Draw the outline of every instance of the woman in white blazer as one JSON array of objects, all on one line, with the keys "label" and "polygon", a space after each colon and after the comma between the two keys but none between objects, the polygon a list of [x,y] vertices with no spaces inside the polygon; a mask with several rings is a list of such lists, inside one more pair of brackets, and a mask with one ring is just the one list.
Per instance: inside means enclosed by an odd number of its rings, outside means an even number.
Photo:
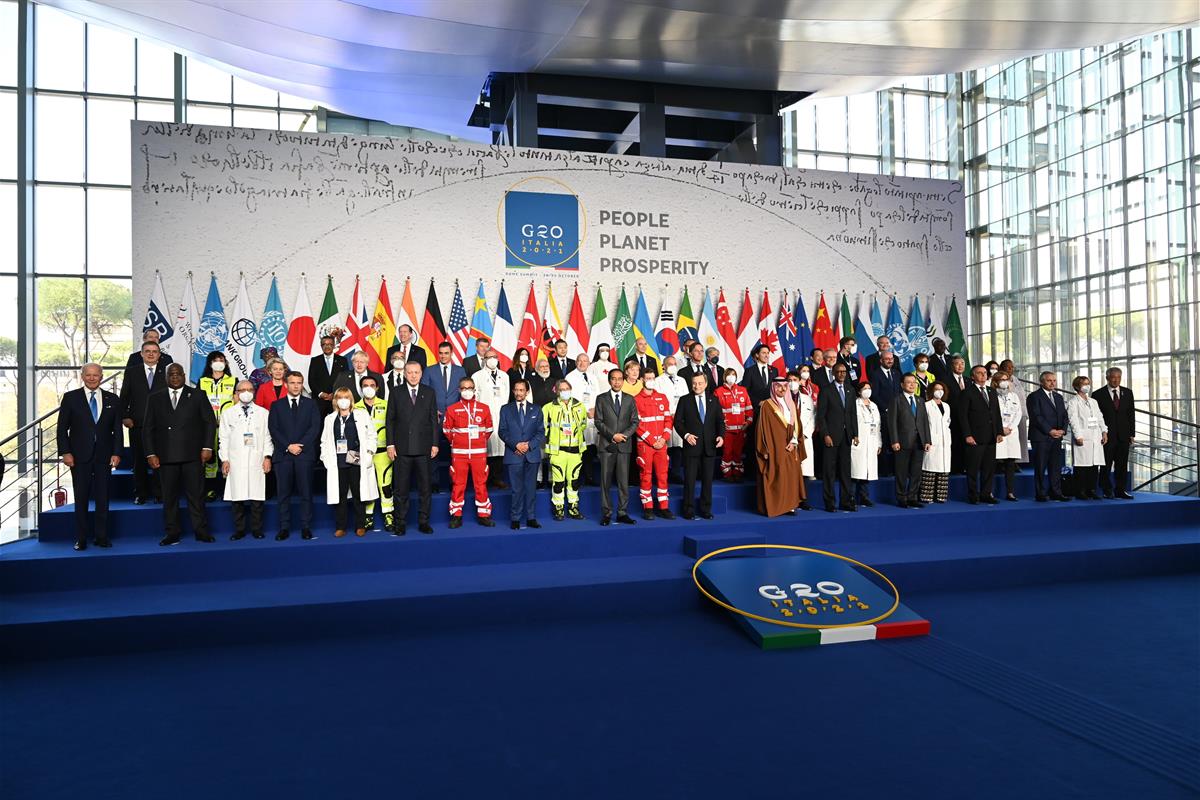
[{"label": "woman in white blazer", "polygon": [[1107,428],[1102,414],[1096,401],[1090,397],[1091,384],[1090,379],[1084,376],[1078,376],[1071,382],[1076,394],[1066,401],[1066,405],[1072,441],[1073,466],[1077,485],[1077,495],[1079,499],[1100,499],[1096,492],[1099,465],[1105,464],[1104,446],[1107,442]]},{"label": "woman in white blazer", "polygon": [[364,503],[379,498],[373,459],[377,449],[377,435],[375,423],[367,411],[353,408],[353,395],[348,387],[336,389],[333,396],[334,411],[325,418],[321,439],[321,459],[327,474],[326,503],[337,506],[335,538],[346,535],[349,521],[354,523],[356,536],[362,537],[366,533]]},{"label": "woman in white blazer", "polygon": [[882,451],[882,437],[879,408],[870,400],[872,389],[867,383],[859,389],[858,396],[855,400],[858,426],[858,444],[851,447],[851,477],[856,483],[857,505],[869,507],[874,505],[868,496],[867,483],[878,479],[878,470],[879,456]]},{"label": "woman in white blazer", "polygon": [[951,406],[945,399],[947,392],[946,384],[936,381],[929,386],[930,399],[926,402],[926,410],[930,425],[931,447],[925,452],[922,464],[922,478],[920,492],[920,500],[924,503],[945,503],[948,496],[952,441],[951,432]]},{"label": "woman in white blazer", "polygon": [[1014,387],[1014,381],[1010,374],[1000,371],[991,378],[991,385],[997,394],[1001,412],[1003,441],[996,445],[996,459],[998,471],[1002,470],[1005,480],[1007,501],[1018,501],[1015,492],[1015,476],[1017,465],[1022,459],[1021,439],[1018,433],[1019,425],[1024,415],[1024,406],[1021,395]]},{"label": "woman in white blazer", "polygon": [[[815,431],[815,397],[809,377],[810,371],[797,369],[788,372],[789,388],[793,400],[798,410],[802,429],[808,437]],[[801,463],[801,473],[804,478],[815,478],[815,470],[814,447],[806,447],[806,457]]]}]

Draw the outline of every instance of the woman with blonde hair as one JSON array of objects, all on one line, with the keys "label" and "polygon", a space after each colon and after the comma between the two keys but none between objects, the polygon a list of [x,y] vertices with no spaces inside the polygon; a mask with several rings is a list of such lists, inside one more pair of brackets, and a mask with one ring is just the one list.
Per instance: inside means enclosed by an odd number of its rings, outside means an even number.
[{"label": "woman with blonde hair", "polygon": [[1003,441],[996,445],[996,457],[997,467],[1002,468],[1005,480],[1007,501],[1017,501],[1015,490],[1015,474],[1018,462],[1022,460],[1021,439],[1016,433],[1024,412],[1020,394],[1014,389],[1012,375],[1000,370],[991,378],[991,385],[997,394],[1001,412]]},{"label": "woman with blonde hair", "polygon": [[1076,394],[1067,400],[1066,406],[1072,443],[1073,468],[1079,499],[1100,499],[1097,493],[1098,467],[1105,464],[1104,447],[1107,443],[1107,426],[1097,403],[1090,395],[1091,381],[1087,376],[1078,376],[1071,382]]},{"label": "woman with blonde hair", "polygon": [[256,393],[255,403],[261,407],[269,411],[274,402],[287,394],[285,382],[285,377],[288,371],[288,366],[282,359],[274,358],[267,362],[265,369],[270,376],[269,380],[259,386]]},{"label": "woman with blonde hair", "polygon": [[364,503],[379,498],[373,460],[378,446],[376,426],[367,410],[354,407],[353,392],[345,386],[336,389],[333,394],[334,411],[325,418],[321,439],[321,460],[326,470],[326,498],[328,504],[337,506],[335,537],[343,537],[352,521],[357,536],[362,537],[366,532]]}]

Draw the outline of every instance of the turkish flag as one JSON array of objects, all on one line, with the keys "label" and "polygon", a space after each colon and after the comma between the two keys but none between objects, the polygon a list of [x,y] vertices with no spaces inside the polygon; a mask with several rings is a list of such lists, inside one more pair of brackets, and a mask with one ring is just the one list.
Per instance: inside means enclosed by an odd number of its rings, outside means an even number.
[{"label": "turkish flag", "polygon": [[527,349],[532,359],[536,359],[541,345],[541,322],[536,299],[533,282],[531,280],[527,302],[518,337],[518,347]]}]

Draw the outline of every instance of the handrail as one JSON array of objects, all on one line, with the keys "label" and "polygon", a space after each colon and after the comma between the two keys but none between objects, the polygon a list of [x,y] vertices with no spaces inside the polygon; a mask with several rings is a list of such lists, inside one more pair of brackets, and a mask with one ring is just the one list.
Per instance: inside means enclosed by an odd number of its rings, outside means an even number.
[{"label": "handrail", "polygon": [[[55,414],[59,412],[61,406],[56,406],[39,417],[31,421],[0,441],[0,449],[23,434],[37,426]],[[121,373],[116,372],[103,379],[99,385],[103,386],[107,383],[114,381]]]},{"label": "handrail", "polygon": [[[1155,412],[1151,412],[1135,406],[1135,412],[1159,419],[1163,419],[1178,424],[1194,428],[1200,431],[1200,423],[1186,421],[1182,420]],[[1035,387],[1042,388],[1040,382],[1018,377],[1018,381]],[[1060,387],[1056,387],[1054,391],[1064,395],[1068,394],[1065,390]]]},{"label": "handrail", "polygon": [[1176,466],[1159,474],[1154,476],[1135,487],[1132,491],[1138,491],[1149,485],[1155,481],[1161,478],[1174,473],[1180,470],[1197,468],[1199,465],[1195,463],[1191,463]]}]

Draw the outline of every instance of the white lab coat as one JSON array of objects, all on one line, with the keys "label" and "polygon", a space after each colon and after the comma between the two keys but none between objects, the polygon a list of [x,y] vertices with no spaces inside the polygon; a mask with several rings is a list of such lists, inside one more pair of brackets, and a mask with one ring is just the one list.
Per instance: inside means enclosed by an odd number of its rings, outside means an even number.
[{"label": "white lab coat", "polygon": [[[374,458],[378,444],[376,426],[369,413],[363,409],[352,409],[352,414],[359,441],[360,493],[359,497],[362,502],[378,499],[378,489],[375,475]],[[337,504],[339,496],[337,455],[334,433],[334,422],[339,413],[335,411],[326,416],[321,437],[321,460],[326,469],[326,502],[331,505]]]},{"label": "white lab coat", "polygon": [[[1077,394],[1068,399],[1066,403],[1070,430],[1069,435],[1072,446],[1073,466],[1078,467],[1103,466],[1105,461],[1101,436],[1107,432],[1105,421],[1095,400],[1090,397],[1085,398]],[[1083,445],[1076,444],[1076,439],[1083,439]]]},{"label": "white lab coat", "polygon": [[[655,379],[655,390],[660,392],[668,398],[670,411],[673,417],[677,407],[680,397],[690,393],[685,380],[677,375],[671,376],[664,373]],[[672,429],[667,447],[683,447],[682,438]]]},{"label": "white lab coat", "polygon": [[588,370],[581,371],[577,369],[567,374],[566,379],[571,386],[573,398],[583,403],[589,414],[589,418],[585,427],[584,438],[585,446],[595,445],[596,434],[593,416],[595,405],[595,400],[598,393],[598,387],[605,384],[599,384]]},{"label": "white lab coat", "polygon": [[1026,460],[1022,447],[1019,432],[1019,426],[1024,416],[1024,407],[1019,394],[1011,389],[1007,392],[997,391],[1001,414],[1003,428],[1011,429],[1012,433],[1004,435],[1004,441],[996,445],[996,460],[1011,459]]},{"label": "white lab coat", "polygon": [[930,400],[925,403],[930,426],[931,446],[930,450],[926,451],[922,463],[922,470],[926,472],[945,474],[950,473],[951,457],[951,406],[947,403],[943,403],[940,408],[945,410],[943,414],[936,401]]},{"label": "white lab coat", "polygon": [[1030,450],[1028,436],[1027,393],[1019,379],[1014,375],[1011,381],[1010,392],[1016,395],[1022,412],[1021,417],[1016,428],[1016,433],[1019,439],[1020,452],[1019,463],[1028,463]]},{"label": "white lab coat", "polygon": [[499,435],[500,408],[508,402],[510,387],[510,380],[506,372],[497,369],[494,382],[492,371],[485,368],[478,371],[471,377],[475,384],[476,400],[488,406],[493,423],[493,431],[488,440],[488,456],[503,456],[505,451],[505,446]]},{"label": "white lab coat", "polygon": [[[262,468],[263,460],[273,454],[273,444],[268,428],[269,412],[253,402],[246,407],[237,402],[223,410],[219,421],[218,456],[219,462],[230,462],[230,471],[225,481],[224,499],[230,501],[265,500],[266,488],[265,474]],[[244,412],[243,408],[249,409],[249,416]]]},{"label": "white lab coat", "polygon": [[594,361],[588,368],[588,373],[594,380],[598,381],[598,385],[607,389],[608,385],[608,373],[617,367],[612,361]]},{"label": "white lab coat", "polygon": [[851,477],[856,480],[878,480],[878,452],[882,445],[882,439],[879,408],[872,402],[858,399],[856,405],[859,445],[851,445]]},{"label": "white lab coat", "polygon": [[812,441],[812,437],[815,427],[815,407],[811,396],[801,391],[796,397],[797,405],[803,434],[807,439],[805,446],[807,456],[801,464],[802,475],[807,478],[815,478],[815,464],[814,447]]}]

